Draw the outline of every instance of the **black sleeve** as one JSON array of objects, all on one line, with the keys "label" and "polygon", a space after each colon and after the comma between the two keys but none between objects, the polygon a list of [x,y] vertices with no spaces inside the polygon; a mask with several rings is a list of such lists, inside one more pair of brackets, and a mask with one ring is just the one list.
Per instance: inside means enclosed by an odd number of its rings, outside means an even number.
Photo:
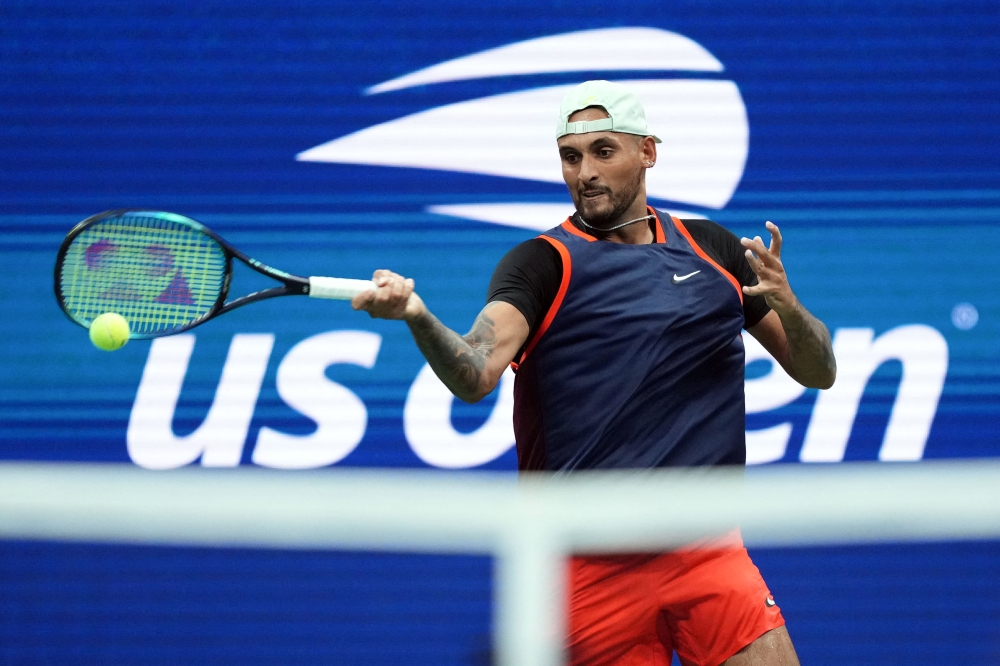
[{"label": "black sleeve", "polygon": [[[683,219],[683,223],[694,239],[708,255],[734,277],[744,287],[758,284],[758,279],[745,257],[745,249],[735,234],[718,224],[704,219]],[[763,296],[751,296],[743,295],[745,322],[745,328],[750,328],[759,322],[771,310]]]},{"label": "black sleeve", "polygon": [[489,284],[487,302],[502,301],[511,304],[523,314],[530,327],[529,342],[540,326],[558,291],[562,277],[562,262],[556,250],[547,242],[539,238],[533,238],[512,248],[498,263]]}]

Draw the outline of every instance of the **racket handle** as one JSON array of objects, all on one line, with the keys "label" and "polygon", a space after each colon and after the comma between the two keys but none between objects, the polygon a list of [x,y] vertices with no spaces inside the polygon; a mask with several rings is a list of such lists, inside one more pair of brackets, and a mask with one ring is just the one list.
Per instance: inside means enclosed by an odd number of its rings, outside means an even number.
[{"label": "racket handle", "polygon": [[365,291],[378,289],[373,281],[366,280],[310,276],[309,281],[310,288],[309,297],[343,300],[350,300],[356,295]]}]

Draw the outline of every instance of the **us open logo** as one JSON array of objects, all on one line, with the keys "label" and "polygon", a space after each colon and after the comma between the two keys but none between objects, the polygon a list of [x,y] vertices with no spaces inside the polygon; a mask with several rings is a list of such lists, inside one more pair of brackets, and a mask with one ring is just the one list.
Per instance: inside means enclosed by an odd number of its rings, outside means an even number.
[{"label": "us open logo", "polygon": [[[673,32],[652,28],[612,28],[559,34],[515,43],[430,66],[366,89],[366,95],[380,95],[418,86],[502,76],[602,71],[612,80],[614,72],[645,71],[681,73],[685,78],[641,79],[613,79],[632,90],[643,102],[650,128],[663,140],[656,168],[647,171],[647,194],[673,212],[686,205],[712,209],[724,208],[741,180],[747,156],[749,131],[745,106],[736,84],[729,80],[691,78],[692,74],[723,72],[724,65],[695,41]],[[440,106],[364,129],[298,153],[299,161],[373,165],[444,170],[562,184],[559,160],[555,147],[554,128],[560,101],[572,84],[532,88]],[[491,203],[467,205],[440,204],[428,207],[430,212],[507,225],[545,230],[563,220],[573,207],[568,203]]]}]

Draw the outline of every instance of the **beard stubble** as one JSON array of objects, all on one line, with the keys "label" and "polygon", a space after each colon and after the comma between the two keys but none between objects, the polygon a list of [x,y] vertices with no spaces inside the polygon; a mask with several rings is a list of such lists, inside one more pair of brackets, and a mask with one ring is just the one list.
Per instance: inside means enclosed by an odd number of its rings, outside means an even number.
[{"label": "beard stubble", "polygon": [[600,189],[608,194],[608,205],[598,210],[585,212],[583,206],[583,196],[578,191],[574,193],[573,199],[579,213],[588,224],[599,228],[613,226],[635,201],[641,189],[643,168],[638,165],[632,178],[619,191],[614,191],[603,185]]}]

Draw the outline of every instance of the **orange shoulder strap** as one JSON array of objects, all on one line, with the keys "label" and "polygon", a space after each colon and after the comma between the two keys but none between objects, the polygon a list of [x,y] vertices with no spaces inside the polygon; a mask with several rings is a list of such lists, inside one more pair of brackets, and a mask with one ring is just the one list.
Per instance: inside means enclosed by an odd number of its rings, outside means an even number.
[{"label": "orange shoulder strap", "polygon": [[572,263],[569,251],[562,242],[546,235],[541,235],[537,237],[544,240],[553,246],[559,254],[562,262],[562,276],[558,291],[541,324],[518,361],[510,365],[516,370],[538,343],[553,321],[562,304],[569,286],[572,270]]}]

